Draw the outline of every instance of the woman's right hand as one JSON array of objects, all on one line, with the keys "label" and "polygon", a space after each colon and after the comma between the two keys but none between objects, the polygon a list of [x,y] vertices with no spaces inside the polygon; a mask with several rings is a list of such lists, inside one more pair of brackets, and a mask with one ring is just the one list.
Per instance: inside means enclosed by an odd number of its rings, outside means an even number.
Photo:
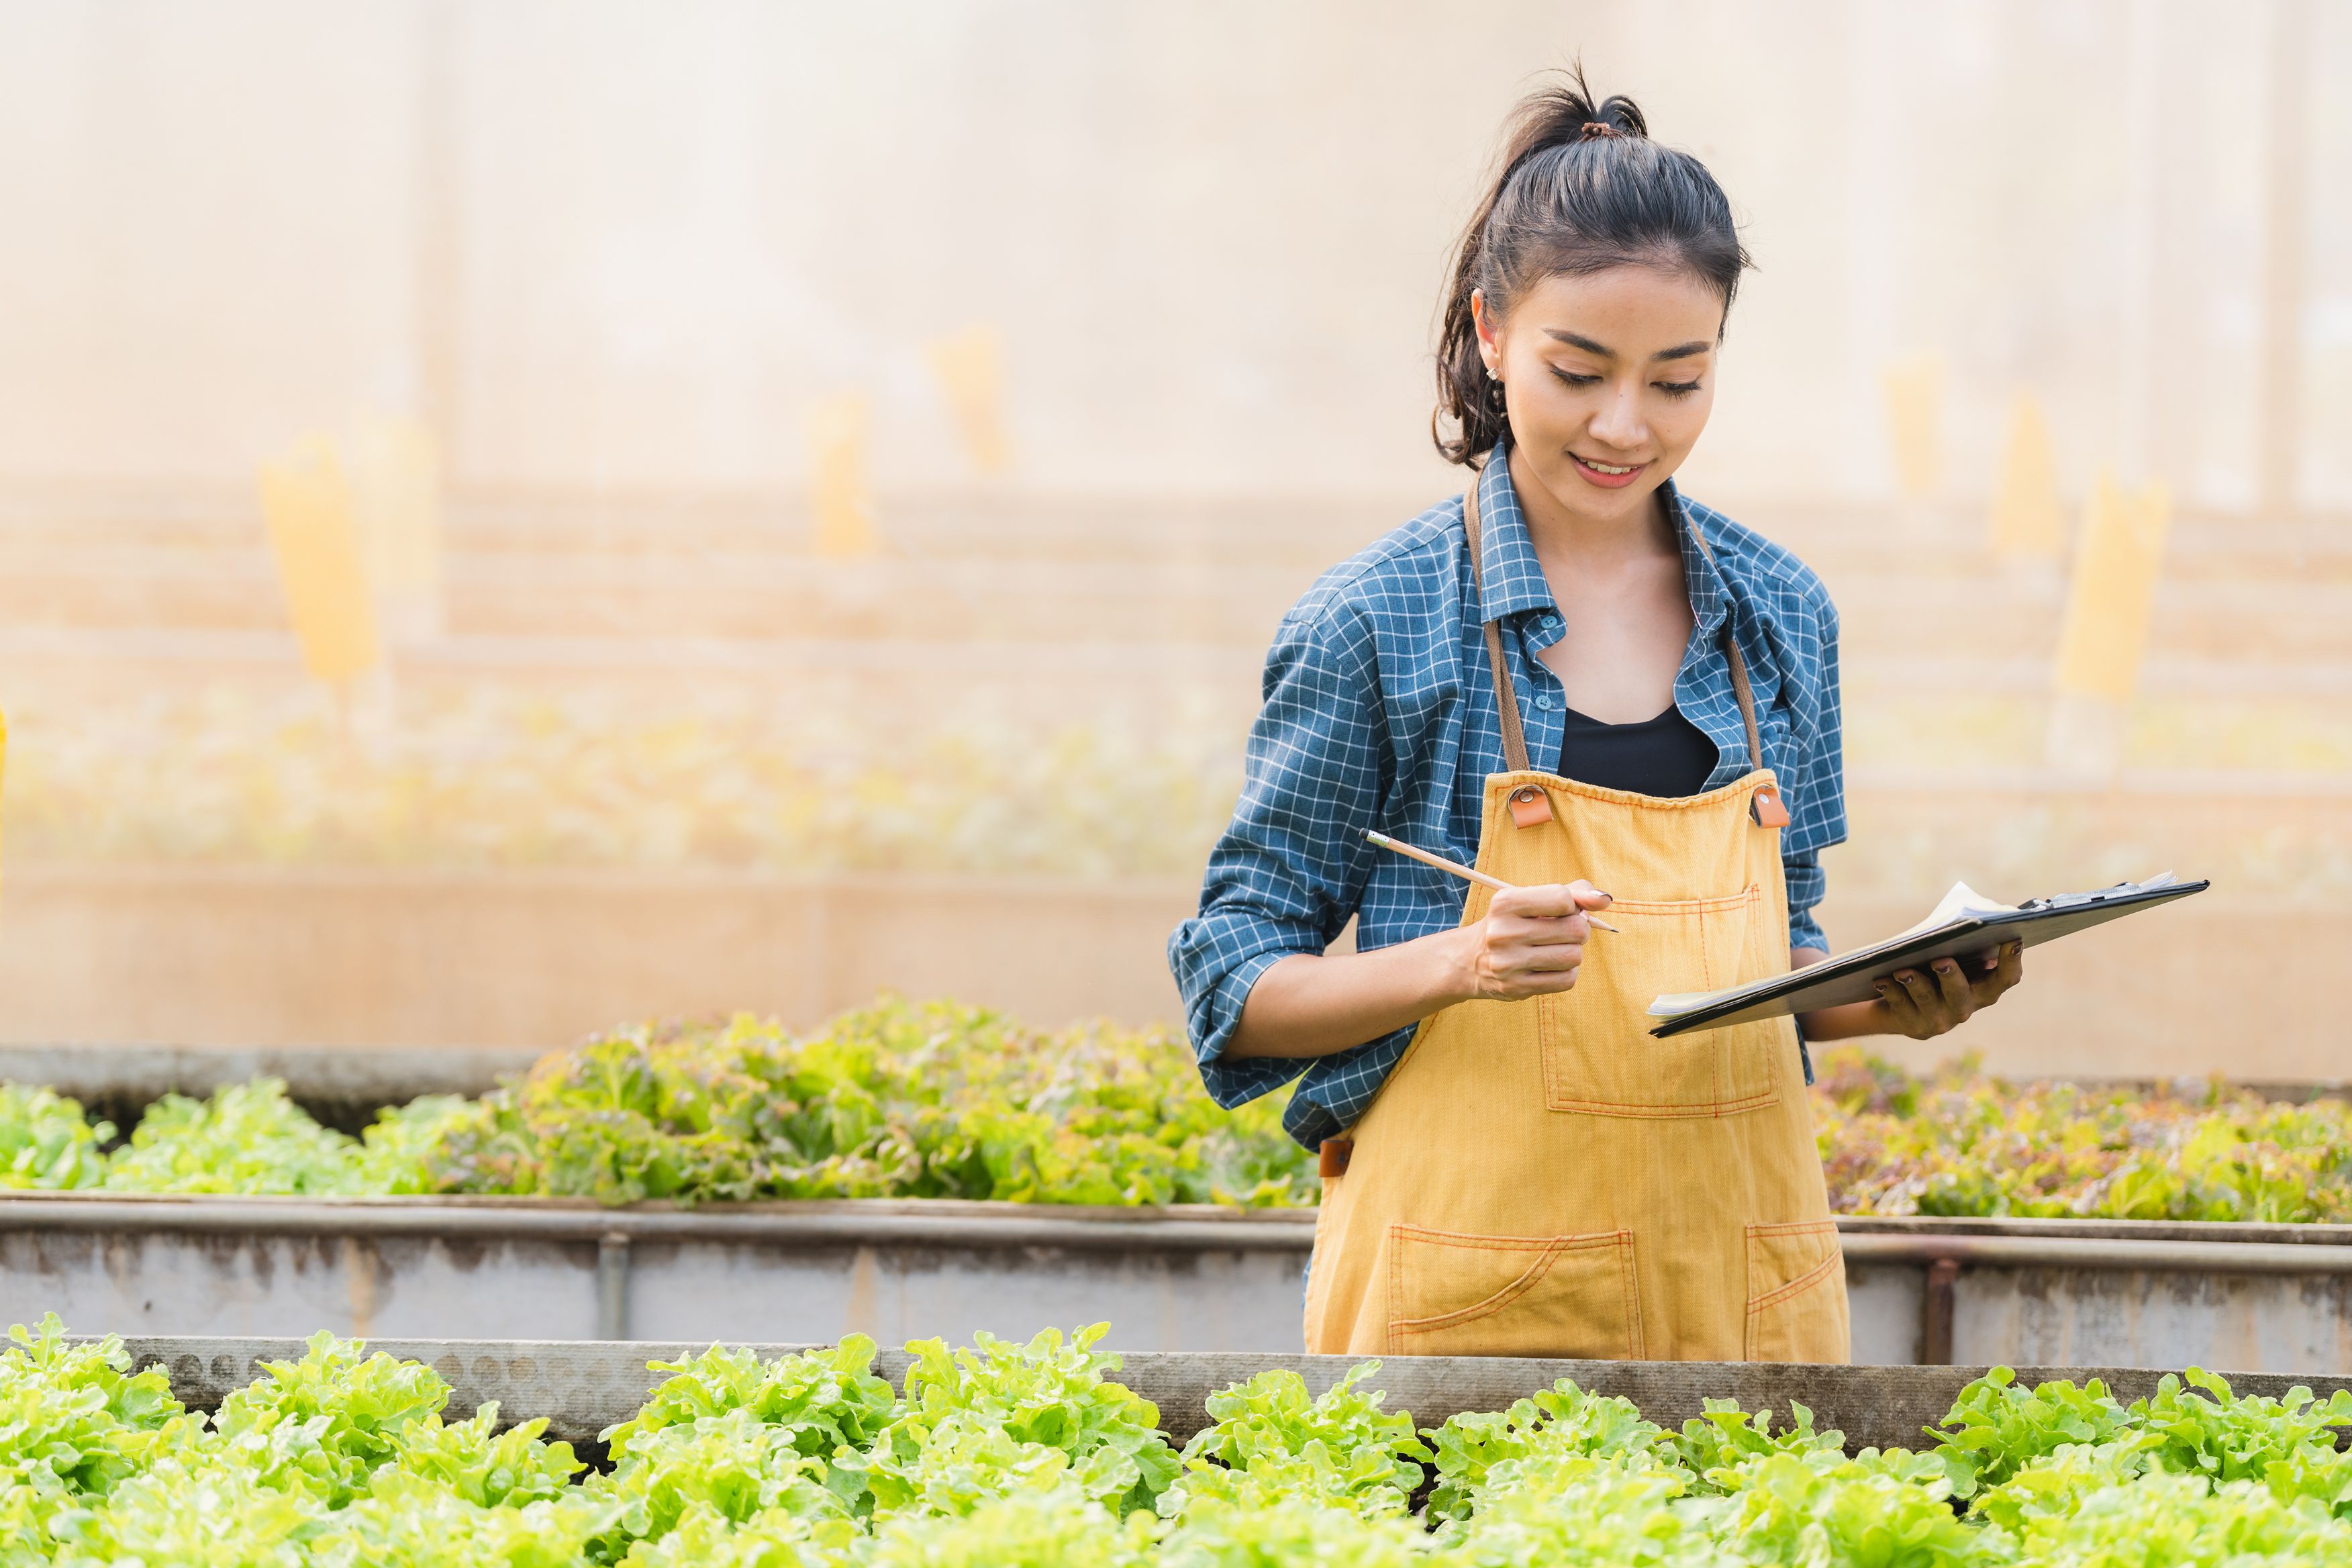
[{"label": "woman's right hand", "polygon": [[1568,991],[1574,985],[1590,929],[1584,911],[1609,908],[1612,897],[1581,879],[1568,884],[1525,886],[1496,890],[1486,918],[1462,929],[1464,976],[1460,989],[1465,999],[1516,1000]]}]

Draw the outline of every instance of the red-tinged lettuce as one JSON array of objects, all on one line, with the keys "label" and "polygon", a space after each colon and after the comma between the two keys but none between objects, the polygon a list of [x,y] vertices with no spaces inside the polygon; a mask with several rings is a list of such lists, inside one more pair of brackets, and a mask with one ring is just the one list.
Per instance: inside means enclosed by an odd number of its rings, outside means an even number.
[{"label": "red-tinged lettuce", "polygon": [[1824,1053],[1813,1114],[1833,1210],[1844,1213],[1957,1216],[2007,1215],[2296,1223],[2352,1219],[2352,1110],[2339,1098],[2288,1106],[2213,1082],[2194,1092],[2157,1092],[2054,1083],[2014,1085],[1981,1075],[1971,1058],[1919,1079],[1853,1047]]},{"label": "red-tinged lettuce", "polygon": [[1123,1032],[1095,1025],[1045,1036],[979,1008],[889,1002],[842,1015],[807,1037],[743,1016],[717,1026],[624,1030],[541,1060],[521,1082],[487,1097],[480,1116],[445,1135],[428,1182],[445,1190],[586,1195],[603,1202],[929,1197],[1132,1205],[1191,1202],[1270,1204],[1312,1201],[1307,1158],[1280,1131],[1275,1105],[1223,1112],[1202,1091],[1189,1049],[1167,1031]]}]

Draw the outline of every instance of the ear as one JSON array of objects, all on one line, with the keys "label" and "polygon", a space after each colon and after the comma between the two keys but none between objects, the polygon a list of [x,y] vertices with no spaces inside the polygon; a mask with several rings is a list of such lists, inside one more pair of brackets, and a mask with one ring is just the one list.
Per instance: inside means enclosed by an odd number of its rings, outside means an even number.
[{"label": "ear", "polygon": [[1470,299],[1471,310],[1483,362],[1490,374],[1499,374],[1502,359],[1498,335],[1498,324],[1489,312],[1481,290],[1474,289]]}]

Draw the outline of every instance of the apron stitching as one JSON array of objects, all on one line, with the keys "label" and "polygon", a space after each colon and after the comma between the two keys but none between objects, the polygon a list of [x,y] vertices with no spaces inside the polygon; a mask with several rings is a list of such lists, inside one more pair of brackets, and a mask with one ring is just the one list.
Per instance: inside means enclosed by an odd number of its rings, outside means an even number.
[{"label": "apron stitching", "polygon": [[1738,1114],[1745,1110],[1769,1107],[1780,1102],[1776,1068],[1775,1087],[1760,1089],[1742,1099],[1677,1102],[1668,1105],[1582,1100],[1551,1100],[1547,1108],[1556,1112],[1600,1115],[1621,1120],[1650,1120],[1662,1121],[1697,1120]]},{"label": "apron stitching", "polygon": [[1809,1289],[1822,1281],[1832,1268],[1842,1261],[1842,1256],[1834,1253],[1766,1296],[1750,1301],[1747,1311],[1752,1317]]},{"label": "apron stitching", "polygon": [[[1631,1233],[1625,1230],[1546,1238],[1499,1237],[1436,1231],[1407,1225],[1391,1226],[1391,1310],[1402,1299],[1402,1247],[1394,1244],[1407,1240],[1486,1252],[1531,1252],[1538,1254],[1520,1275],[1488,1297],[1450,1312],[1412,1319],[1391,1318],[1389,1335],[1392,1350],[1400,1334],[1433,1332],[1459,1326],[1497,1314],[1539,1283],[1564,1255],[1609,1246],[1623,1259],[1630,1259]],[[1630,1263],[1623,1263],[1627,1279],[1630,1287]]]},{"label": "apron stitching", "polygon": [[1644,1359],[1644,1341],[1641,1318],[1637,1274],[1633,1254],[1633,1242],[1631,1231],[1620,1231],[1620,1262],[1629,1329],[1629,1354],[1632,1359]]}]

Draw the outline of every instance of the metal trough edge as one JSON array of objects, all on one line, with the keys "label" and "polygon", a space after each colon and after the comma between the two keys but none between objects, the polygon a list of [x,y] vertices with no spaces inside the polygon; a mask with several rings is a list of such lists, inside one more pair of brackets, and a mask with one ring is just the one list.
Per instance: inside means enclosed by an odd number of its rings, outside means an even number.
[{"label": "metal trough edge", "polygon": [[2352,1275],[2352,1247],[2323,1244],[2034,1237],[1973,1236],[1924,1232],[1910,1234],[1845,1234],[1840,1240],[1848,1265],[1925,1265],[1945,1260],[1978,1268],[2050,1268],[2268,1275]]},{"label": "metal trough edge", "polygon": [[[979,1251],[1034,1249],[1201,1252],[1307,1252],[1314,1241],[1311,1211],[1274,1217],[1137,1214],[1102,1209],[1066,1212],[1013,1205],[944,1205],[931,1212],[917,1202],[812,1204],[808,1208],[609,1209],[552,1204],[186,1196],[12,1195],[0,1196],[0,1233],[18,1231],[534,1240],[572,1244],[687,1242],[809,1247],[930,1247]],[[2352,1246],[2331,1242],[2242,1241],[2154,1236],[2008,1235],[1906,1228],[1843,1231],[1840,1241],[1849,1266],[1925,1267],[1945,1260],[1968,1267],[2315,1276],[2352,1275]]]},{"label": "metal trough edge", "polygon": [[746,1213],[505,1207],[417,1204],[414,1206],[238,1199],[168,1202],[11,1198],[0,1204],[0,1232],[26,1231],[504,1239],[594,1244],[616,1237],[634,1242],[729,1242],[804,1247],[926,1246],[983,1250],[1034,1248],[1204,1251],[1307,1251],[1313,1229],[1297,1222],[1171,1218],[1104,1219],[1054,1216],[843,1213]]}]

